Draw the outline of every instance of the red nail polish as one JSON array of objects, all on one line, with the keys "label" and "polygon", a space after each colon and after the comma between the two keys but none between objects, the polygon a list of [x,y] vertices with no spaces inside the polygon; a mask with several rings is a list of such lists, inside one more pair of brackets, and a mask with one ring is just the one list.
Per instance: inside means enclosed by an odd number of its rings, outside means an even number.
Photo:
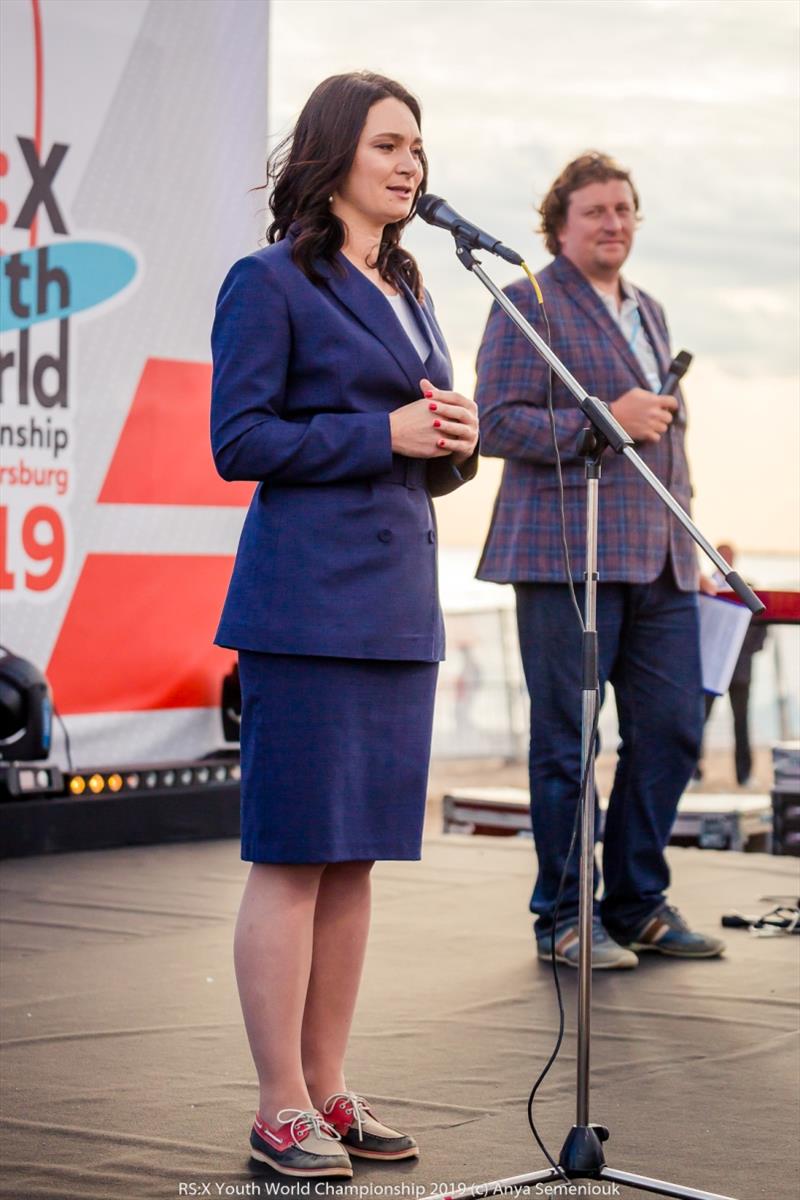
[{"label": "red nail polish", "polygon": [[433,425],[434,428],[437,428],[441,427],[441,421],[437,419],[438,420],[434,420]]},{"label": "red nail polish", "polygon": [[440,440],[437,444],[439,448],[444,448],[446,444],[444,440]]},{"label": "red nail polish", "polygon": [[428,406],[430,411],[437,411],[438,407],[436,403],[432,403]]},{"label": "red nail polish", "polygon": [[429,398],[429,399],[433,397],[433,392],[431,391],[426,391],[424,394],[425,398]]}]

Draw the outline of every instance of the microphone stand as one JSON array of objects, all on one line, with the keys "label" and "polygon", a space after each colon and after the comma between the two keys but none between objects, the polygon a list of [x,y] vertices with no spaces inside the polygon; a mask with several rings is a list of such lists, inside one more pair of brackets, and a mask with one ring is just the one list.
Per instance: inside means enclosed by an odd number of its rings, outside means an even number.
[{"label": "microphone stand", "polygon": [[[765,608],[749,587],[699,531],[690,518],[633,448],[633,440],[616,420],[606,404],[588,394],[508,298],[483,271],[467,238],[454,232],[458,257],[464,267],[478,277],[507,315],[574,396],[591,425],[580,434],[579,453],[585,458],[587,531],[586,542],[585,627],[583,638],[581,779],[587,780],[582,808],[579,883],[578,1047],[577,1059],[576,1120],[562,1147],[558,1167],[483,1184],[458,1192],[458,1199],[490,1196],[533,1183],[583,1179],[611,1181],[632,1188],[688,1200],[734,1200],[729,1197],[613,1169],[606,1164],[602,1146],[609,1136],[608,1129],[589,1120],[591,1021],[591,930],[594,884],[594,730],[599,691],[596,614],[598,494],[602,455],[607,447],[626,457],[715,565],[731,587],[753,614]],[[428,1200],[454,1200],[444,1192],[432,1196]]]}]

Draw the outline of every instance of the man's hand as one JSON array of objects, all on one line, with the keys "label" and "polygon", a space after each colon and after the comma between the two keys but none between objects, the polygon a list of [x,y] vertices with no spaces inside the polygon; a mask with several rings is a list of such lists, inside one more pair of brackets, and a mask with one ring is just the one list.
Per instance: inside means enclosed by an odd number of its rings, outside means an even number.
[{"label": "man's hand", "polygon": [[678,402],[674,396],[656,394],[640,388],[634,388],[623,394],[608,406],[616,419],[636,442],[658,442],[662,434],[666,432],[672,421],[672,414],[678,410]]}]

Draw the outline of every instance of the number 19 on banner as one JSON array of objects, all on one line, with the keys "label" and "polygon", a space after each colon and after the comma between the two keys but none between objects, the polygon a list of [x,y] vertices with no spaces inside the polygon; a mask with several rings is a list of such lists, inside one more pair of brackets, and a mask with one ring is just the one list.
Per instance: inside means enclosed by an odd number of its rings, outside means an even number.
[{"label": "number 19 on banner", "polygon": [[62,517],[56,509],[46,505],[38,505],[22,512],[0,505],[0,591],[20,592],[24,590],[37,593],[47,592],[56,586],[62,574],[65,561],[66,538]]}]

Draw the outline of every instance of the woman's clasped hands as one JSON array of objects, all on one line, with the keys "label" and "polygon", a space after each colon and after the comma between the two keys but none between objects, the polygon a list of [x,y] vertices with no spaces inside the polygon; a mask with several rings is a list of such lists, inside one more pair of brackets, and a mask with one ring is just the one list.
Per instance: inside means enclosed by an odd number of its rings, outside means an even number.
[{"label": "woman's clasped hands", "polygon": [[472,456],[478,440],[478,409],[473,400],[455,392],[438,389],[428,380],[423,378],[420,382],[423,399],[407,404],[389,414],[393,452],[412,458],[434,458],[452,455],[456,466]]}]

